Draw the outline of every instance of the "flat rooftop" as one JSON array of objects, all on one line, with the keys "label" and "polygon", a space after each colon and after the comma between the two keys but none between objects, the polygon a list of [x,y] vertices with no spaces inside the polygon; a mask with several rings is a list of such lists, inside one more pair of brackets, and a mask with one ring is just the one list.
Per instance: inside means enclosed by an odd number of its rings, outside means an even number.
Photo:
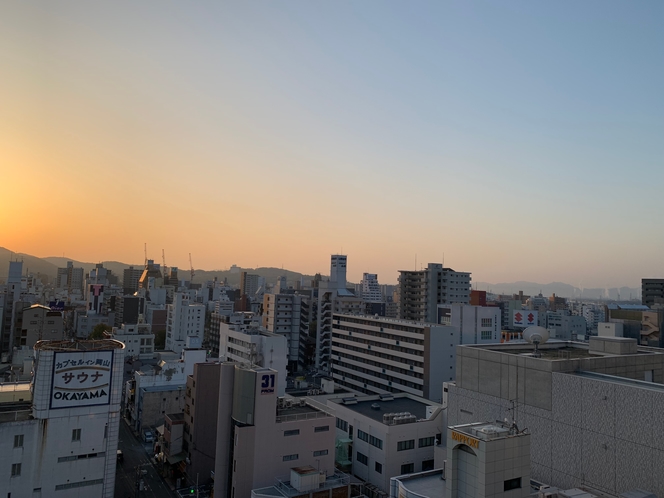
[{"label": "flat rooftop", "polygon": [[446,481],[442,478],[443,472],[441,468],[436,470],[428,471],[395,478],[401,482],[408,492],[424,497],[433,497],[446,498]]},{"label": "flat rooftop", "polygon": [[429,405],[438,408],[440,405],[407,397],[397,397],[397,394],[393,399],[383,400],[376,396],[372,396],[368,399],[358,398],[357,403],[351,404],[345,404],[343,399],[335,399],[331,401],[372,419],[383,424],[383,415],[389,413],[408,412],[420,419],[427,419],[426,410]]}]

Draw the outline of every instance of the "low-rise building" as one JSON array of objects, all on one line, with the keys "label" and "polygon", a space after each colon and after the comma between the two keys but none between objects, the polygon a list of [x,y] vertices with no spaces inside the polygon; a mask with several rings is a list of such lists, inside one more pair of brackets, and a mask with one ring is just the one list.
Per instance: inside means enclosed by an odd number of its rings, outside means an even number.
[{"label": "low-rise building", "polygon": [[348,468],[357,477],[373,485],[386,494],[390,490],[390,477],[416,472],[433,470],[435,466],[435,450],[441,445],[444,420],[442,405],[407,394],[385,395],[359,397],[347,397],[340,399],[329,399],[327,403],[336,415],[337,439],[337,465],[342,468]]},{"label": "low-rise building", "polygon": [[114,339],[124,343],[126,348],[126,356],[142,358],[151,358],[154,353],[154,337],[150,323],[144,323],[140,318],[138,324],[124,324],[120,327],[114,327],[110,335]]}]

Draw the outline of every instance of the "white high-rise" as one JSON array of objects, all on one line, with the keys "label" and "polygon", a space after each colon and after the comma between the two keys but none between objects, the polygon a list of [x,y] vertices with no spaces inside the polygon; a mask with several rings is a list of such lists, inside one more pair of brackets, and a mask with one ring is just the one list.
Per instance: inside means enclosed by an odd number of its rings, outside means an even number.
[{"label": "white high-rise", "polygon": [[205,305],[197,303],[191,301],[188,293],[182,292],[177,292],[174,296],[173,303],[167,306],[168,311],[166,341],[165,342],[166,350],[170,350],[175,352],[180,353],[186,344],[187,337],[197,337],[202,341],[204,336],[205,314]]},{"label": "white high-rise", "polygon": [[374,303],[383,301],[380,286],[377,278],[377,274],[364,273],[361,285],[362,299],[366,302],[370,302]]}]

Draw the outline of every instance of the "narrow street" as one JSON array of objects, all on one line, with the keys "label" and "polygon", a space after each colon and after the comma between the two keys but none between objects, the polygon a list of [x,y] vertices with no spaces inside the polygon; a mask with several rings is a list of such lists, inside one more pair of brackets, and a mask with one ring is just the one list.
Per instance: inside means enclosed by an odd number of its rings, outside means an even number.
[{"label": "narrow street", "polygon": [[[115,488],[115,498],[134,498],[143,497],[148,498],[177,497],[177,494],[170,490],[158,474],[152,463],[143,443],[133,434],[124,421],[120,421],[120,428],[118,449],[122,450],[124,454],[124,463],[118,463]],[[142,479],[144,483],[143,489],[137,493],[137,479]]]}]

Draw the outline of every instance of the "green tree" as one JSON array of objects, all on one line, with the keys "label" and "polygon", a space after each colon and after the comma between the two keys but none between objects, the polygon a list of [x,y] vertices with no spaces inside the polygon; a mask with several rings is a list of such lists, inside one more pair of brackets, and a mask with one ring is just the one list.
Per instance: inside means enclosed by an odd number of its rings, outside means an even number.
[{"label": "green tree", "polygon": [[100,323],[94,327],[91,333],[89,334],[88,339],[95,340],[104,339],[104,332],[109,332],[113,329],[109,324]]}]

